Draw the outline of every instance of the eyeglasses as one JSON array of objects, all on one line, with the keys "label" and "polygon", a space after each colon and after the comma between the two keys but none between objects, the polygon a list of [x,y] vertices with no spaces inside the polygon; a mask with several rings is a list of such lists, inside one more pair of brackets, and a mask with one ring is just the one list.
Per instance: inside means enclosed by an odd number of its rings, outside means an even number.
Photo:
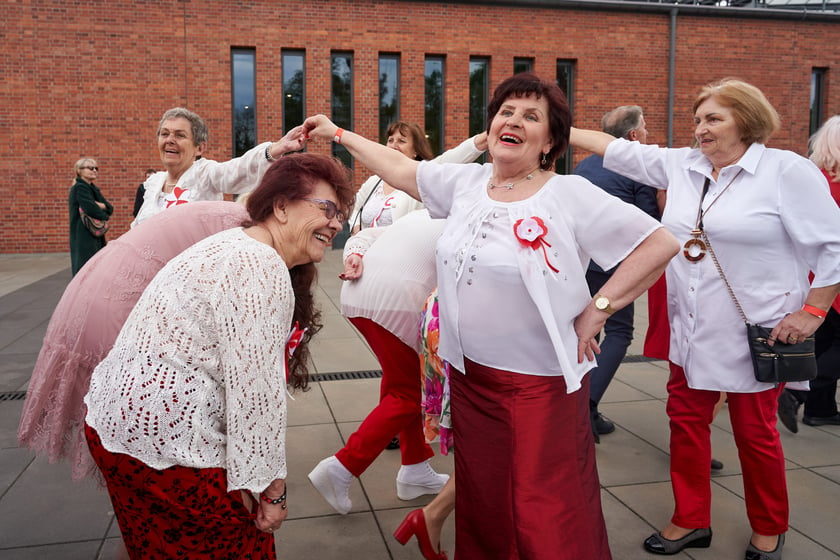
[{"label": "eyeglasses", "polygon": [[100,167],[96,166],[84,166],[80,168],[83,169],[88,169],[94,171],[98,171]]},{"label": "eyeglasses", "polygon": [[346,217],[338,208],[334,202],[326,199],[310,198],[303,198],[301,199],[314,204],[323,210],[328,220],[331,220],[337,218],[339,222],[345,222]]}]

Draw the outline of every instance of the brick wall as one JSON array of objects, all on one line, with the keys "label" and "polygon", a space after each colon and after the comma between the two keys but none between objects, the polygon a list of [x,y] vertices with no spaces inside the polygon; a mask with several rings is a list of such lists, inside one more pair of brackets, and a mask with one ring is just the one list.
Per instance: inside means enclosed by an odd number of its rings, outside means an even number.
[{"label": "brick wall", "polygon": [[[256,47],[258,138],[263,141],[281,136],[281,48],[306,49],[306,113],[330,112],[330,51],[353,51],[355,131],[374,139],[378,133],[377,69],[379,52],[401,53],[401,118],[423,124],[424,55],[446,55],[446,146],[453,146],[466,136],[468,128],[468,68],[470,56],[491,57],[491,88],[510,75],[514,57],[533,57],[537,74],[554,79],[556,59],[575,60],[574,121],[582,127],[597,127],[603,112],[618,104],[638,103],[645,108],[652,142],[665,143],[667,137],[669,17],[667,12],[596,11],[565,8],[394,1],[334,0],[285,1],[249,0],[64,2],[23,0],[5,8],[1,63],[2,76],[0,188],[8,209],[0,225],[1,253],[68,251],[67,193],[74,179],[72,164],[82,155],[96,158],[101,168],[98,184],[115,208],[111,239],[127,229],[135,191],[147,167],[160,168],[154,137],[159,116],[170,107],[184,105],[205,117],[211,133],[206,157],[223,161],[231,156],[230,48]],[[811,68],[829,68],[827,115],[840,112],[840,89],[832,85],[831,74],[840,68],[840,50],[835,48],[840,19],[791,17],[783,19],[709,15],[684,9],[677,17],[674,145],[691,142],[691,104],[699,85],[727,76],[738,76],[760,86],[782,115],[783,128],[770,145],[804,153],[807,144]],[[359,184],[369,173],[358,164],[354,175]],[[316,142],[309,150],[328,153],[329,145]]]}]

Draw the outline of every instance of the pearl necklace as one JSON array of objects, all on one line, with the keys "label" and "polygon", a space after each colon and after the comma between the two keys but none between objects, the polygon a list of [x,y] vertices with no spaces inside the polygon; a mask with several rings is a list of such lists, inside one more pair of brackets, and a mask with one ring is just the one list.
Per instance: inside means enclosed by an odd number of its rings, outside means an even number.
[{"label": "pearl necklace", "polygon": [[492,180],[492,176],[488,183],[488,188],[492,190],[493,189],[499,187],[503,187],[509,190],[513,189],[515,185],[519,184],[525,181],[531,181],[534,177],[534,173],[540,169],[539,166],[530,172],[523,178],[516,181],[512,181],[504,184],[496,185]]}]

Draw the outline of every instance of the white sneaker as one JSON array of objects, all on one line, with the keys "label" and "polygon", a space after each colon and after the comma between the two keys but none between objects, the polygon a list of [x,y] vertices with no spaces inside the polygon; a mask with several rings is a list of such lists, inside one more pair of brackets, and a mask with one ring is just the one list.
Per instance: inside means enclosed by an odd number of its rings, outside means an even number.
[{"label": "white sneaker", "polygon": [[308,475],[310,481],[323,497],[338,513],[345,515],[352,509],[352,503],[349,497],[349,490],[353,476],[340,462],[335,456],[330,456],[319,463]]},{"label": "white sneaker", "polygon": [[410,465],[403,465],[398,472],[396,480],[397,492],[398,498],[405,501],[412,500],[426,494],[438,494],[449,479],[449,475],[444,474],[440,474],[434,471],[428,460],[421,463]]}]

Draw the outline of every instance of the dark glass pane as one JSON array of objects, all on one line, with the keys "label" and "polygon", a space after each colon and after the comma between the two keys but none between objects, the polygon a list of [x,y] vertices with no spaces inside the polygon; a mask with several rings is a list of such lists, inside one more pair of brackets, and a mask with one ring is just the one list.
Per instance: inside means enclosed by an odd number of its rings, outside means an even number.
[{"label": "dark glass pane", "polygon": [[288,51],[283,53],[282,58],[283,92],[283,125],[284,133],[305,121],[305,60],[303,51]]},{"label": "dark glass pane", "polygon": [[232,49],[232,106],[233,110],[232,123],[234,156],[239,156],[256,145],[257,133],[256,129],[255,62],[255,54],[254,50]]},{"label": "dark glass pane", "polygon": [[[556,70],[556,81],[558,85],[567,97],[570,110],[573,115],[573,98],[574,68],[574,62],[566,60],[558,60]],[[555,171],[559,174],[567,174],[571,173],[572,165],[572,151],[570,146],[555,162]]]},{"label": "dark glass pane", "polygon": [[443,124],[444,98],[444,59],[440,57],[427,57],[425,64],[425,129],[433,151],[437,155],[443,152],[444,128]]},{"label": "dark glass pane", "polygon": [[399,57],[396,55],[381,55],[379,62],[379,132],[380,142],[385,143],[388,125],[393,122],[399,119]]},{"label": "dark glass pane", "polygon": [[523,72],[533,72],[533,58],[515,58],[514,61],[513,72],[515,74]]},{"label": "dark glass pane", "polygon": [[823,120],[824,92],[824,83],[825,69],[821,68],[812,68],[811,83],[810,112],[809,135],[815,134],[822,124]]},{"label": "dark glass pane", "polygon": [[[333,122],[340,127],[351,130],[353,129],[352,114],[352,95],[353,79],[352,68],[353,62],[352,55],[348,53],[337,53],[332,55],[331,68],[331,80],[332,88],[331,103],[332,113],[331,117]],[[351,155],[343,146],[333,143],[332,153],[341,160],[347,166],[352,168],[353,162]]]},{"label": "dark glass pane", "polygon": [[[473,136],[486,130],[487,122],[488,89],[490,60],[484,58],[479,58],[470,60],[469,93],[469,135]],[[482,155],[477,161],[482,163],[486,162],[486,155]]]}]

